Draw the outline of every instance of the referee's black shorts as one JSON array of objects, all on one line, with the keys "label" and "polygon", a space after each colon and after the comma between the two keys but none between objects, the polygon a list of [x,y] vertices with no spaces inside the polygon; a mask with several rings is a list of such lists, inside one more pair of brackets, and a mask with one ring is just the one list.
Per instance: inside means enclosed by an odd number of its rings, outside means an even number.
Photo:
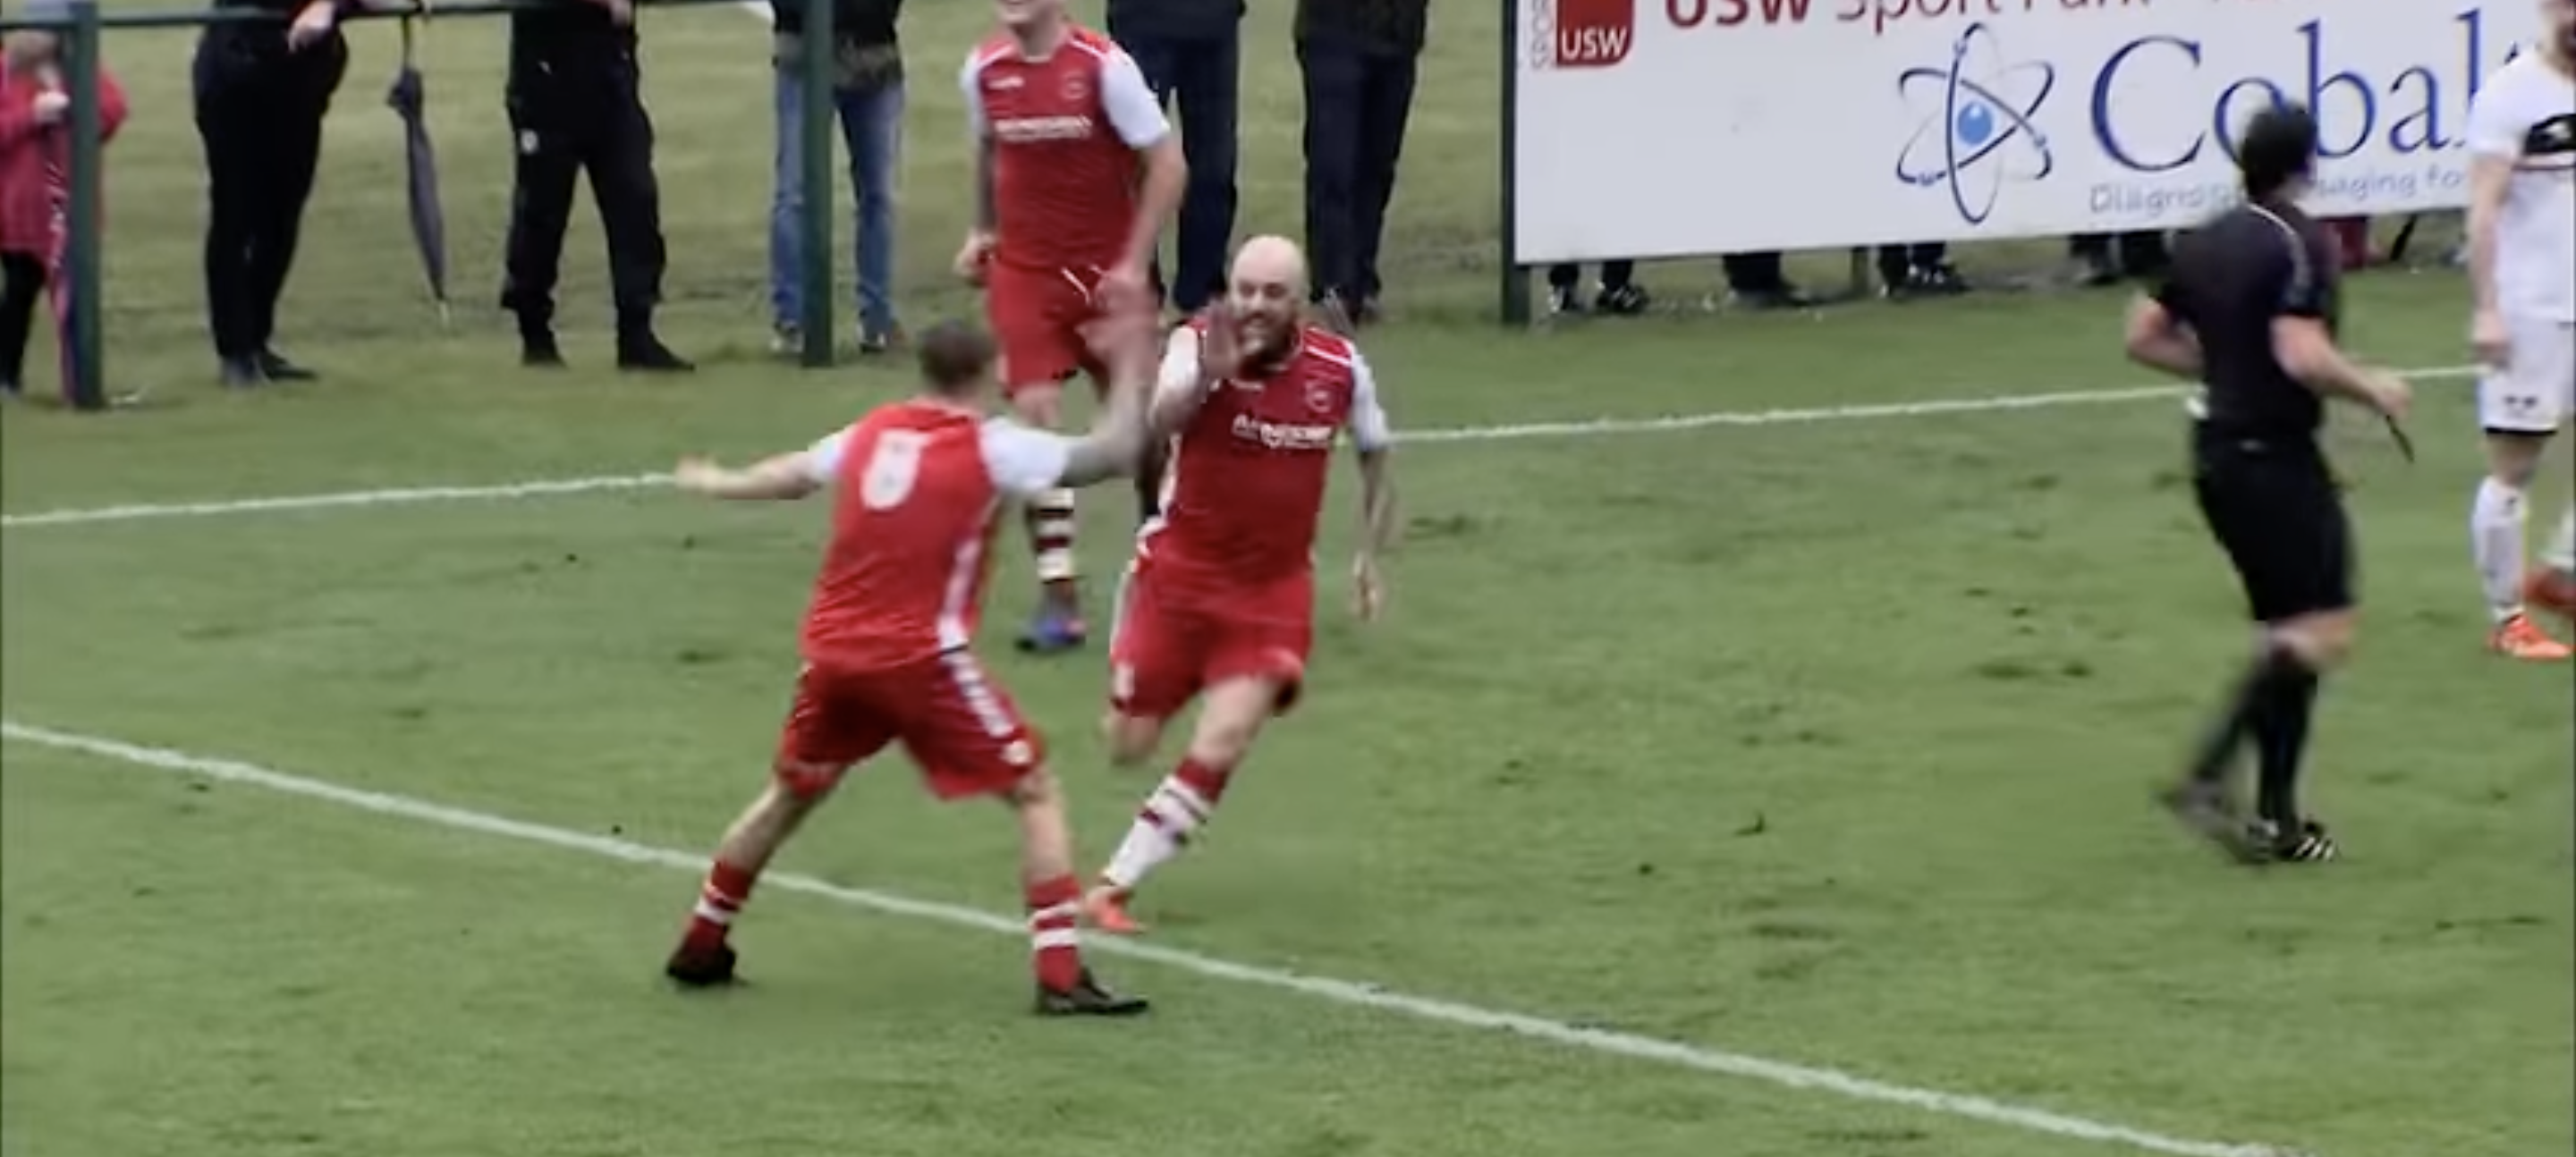
[{"label": "referee's black shorts", "polygon": [[2204,428],[2195,433],[2195,492],[2204,519],[2239,574],[2254,622],[2275,622],[2305,614],[2346,610],[2354,605],[2352,535],[2336,483],[2320,451],[2304,438],[2292,443],[2229,436]]}]

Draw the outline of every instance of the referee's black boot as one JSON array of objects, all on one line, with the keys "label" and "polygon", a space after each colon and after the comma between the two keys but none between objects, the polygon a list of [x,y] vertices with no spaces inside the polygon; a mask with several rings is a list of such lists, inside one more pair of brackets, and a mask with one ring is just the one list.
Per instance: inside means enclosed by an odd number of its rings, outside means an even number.
[{"label": "referee's black boot", "polygon": [[226,358],[221,361],[219,369],[219,380],[222,387],[231,390],[246,390],[259,388],[270,381],[262,374],[255,360],[244,358]]}]

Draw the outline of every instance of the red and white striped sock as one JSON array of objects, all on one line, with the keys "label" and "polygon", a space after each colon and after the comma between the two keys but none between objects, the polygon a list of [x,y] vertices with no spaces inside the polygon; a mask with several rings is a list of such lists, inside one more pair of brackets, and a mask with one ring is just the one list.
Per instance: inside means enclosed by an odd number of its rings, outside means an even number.
[{"label": "red and white striped sock", "polygon": [[1079,983],[1083,967],[1079,949],[1080,884],[1072,875],[1065,875],[1027,885],[1026,893],[1035,975],[1040,986],[1051,991],[1069,991]]},{"label": "red and white striped sock", "polygon": [[1036,576],[1044,584],[1056,589],[1071,583],[1076,579],[1075,551],[1077,518],[1075,492],[1069,489],[1054,489],[1040,494],[1028,504],[1027,515]]},{"label": "red and white striped sock", "polygon": [[745,905],[759,874],[718,860],[712,866],[684,935],[684,946],[693,951],[709,950],[724,945],[730,926]]},{"label": "red and white striped sock", "polygon": [[1131,829],[1102,875],[1103,882],[1122,892],[1133,890],[1156,868],[1175,857],[1210,819],[1223,794],[1231,770],[1187,758],[1146,800]]}]

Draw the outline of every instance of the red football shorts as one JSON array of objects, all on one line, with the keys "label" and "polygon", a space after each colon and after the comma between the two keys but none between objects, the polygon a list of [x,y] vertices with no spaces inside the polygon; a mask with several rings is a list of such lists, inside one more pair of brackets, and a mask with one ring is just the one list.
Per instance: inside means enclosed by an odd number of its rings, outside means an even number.
[{"label": "red football shorts", "polygon": [[1043,743],[1007,693],[968,651],[957,650],[917,664],[883,670],[841,671],[809,663],[800,676],[774,761],[775,774],[801,795],[817,794],[833,785],[854,765],[899,742],[919,768],[931,793],[942,799],[1006,793],[1043,763]]},{"label": "red football shorts", "polygon": [[986,268],[987,312],[1000,355],[999,373],[1006,394],[1033,387],[1059,386],[1080,370],[1104,382],[1107,370],[1091,354],[1080,329],[1097,315],[1094,292],[1104,272],[1099,269],[1043,269],[1009,265],[996,261]]},{"label": "red football shorts", "polygon": [[1259,678],[1279,681],[1276,712],[1286,714],[1299,698],[1312,638],[1311,581],[1279,583],[1279,589],[1239,601],[1218,596],[1170,597],[1145,573],[1130,573],[1122,595],[1112,641],[1112,711],[1123,717],[1162,720],[1174,716],[1207,687],[1234,679]]}]

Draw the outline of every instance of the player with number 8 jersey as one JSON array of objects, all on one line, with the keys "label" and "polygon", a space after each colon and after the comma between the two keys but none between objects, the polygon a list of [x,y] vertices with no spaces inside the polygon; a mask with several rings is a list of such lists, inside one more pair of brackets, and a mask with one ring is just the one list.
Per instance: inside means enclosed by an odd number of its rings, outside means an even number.
[{"label": "player with number 8 jersey", "polygon": [[1235,260],[1224,304],[1171,335],[1147,423],[1154,435],[1172,437],[1161,515],[1141,532],[1112,637],[1112,757],[1129,764],[1152,756],[1167,721],[1197,698],[1202,708],[1183,760],[1148,799],[1084,905],[1091,922],[1106,932],[1136,932],[1126,901],[1149,872],[1174,856],[1207,821],[1264,725],[1293,706],[1301,691],[1312,636],[1314,547],[1335,444],[1346,430],[1358,452],[1366,532],[1353,570],[1359,614],[1374,619],[1380,603],[1376,558],[1392,538],[1391,436],[1369,364],[1346,336],[1300,321],[1307,288],[1303,255],[1284,238],[1247,241]]},{"label": "player with number 8 jersey", "polygon": [[832,529],[802,633],[802,666],[767,788],[724,836],[688,927],[665,973],[686,987],[732,982],[736,958],[728,934],[760,873],[789,836],[853,766],[892,745],[903,746],[939,799],[998,796],[1018,814],[1040,1013],[1052,1015],[1125,1015],[1143,1011],[1144,1001],[1113,993],[1095,982],[1080,957],[1076,927],[1081,893],[1060,789],[1045,766],[1042,739],[971,650],[999,514],[1006,500],[1047,489],[1087,485],[1131,472],[1143,444],[1140,396],[1152,374],[1158,338],[1152,306],[1140,303],[1096,325],[1087,336],[1113,376],[1109,400],[1091,434],[1075,439],[984,416],[981,405],[995,352],[989,337],[954,323],[926,332],[920,346],[925,385],[920,396],[881,407],[812,446],[738,470],[684,461],[675,480],[685,489],[723,499],[793,499],[833,489]]}]

